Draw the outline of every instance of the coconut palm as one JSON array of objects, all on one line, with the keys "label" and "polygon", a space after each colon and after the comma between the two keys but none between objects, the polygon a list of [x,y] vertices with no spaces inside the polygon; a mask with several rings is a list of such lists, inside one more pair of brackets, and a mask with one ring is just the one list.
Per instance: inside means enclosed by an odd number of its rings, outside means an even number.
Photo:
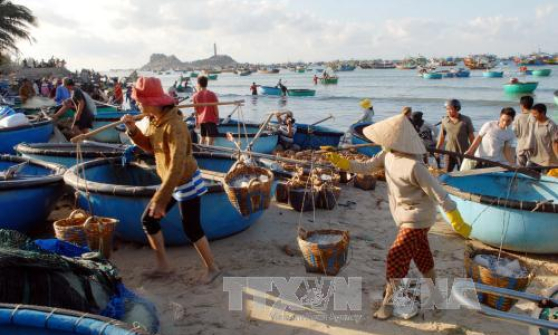
[{"label": "coconut palm", "polygon": [[21,5],[17,5],[7,0],[0,0],[0,51],[7,50],[17,51],[18,49],[15,44],[17,40],[22,39],[32,40],[29,31],[30,26],[36,25],[36,18],[27,7]]}]

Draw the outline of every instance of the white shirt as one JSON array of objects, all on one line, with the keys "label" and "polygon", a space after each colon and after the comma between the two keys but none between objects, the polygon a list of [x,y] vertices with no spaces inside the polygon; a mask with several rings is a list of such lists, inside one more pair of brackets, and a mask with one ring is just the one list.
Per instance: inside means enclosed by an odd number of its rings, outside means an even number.
[{"label": "white shirt", "polygon": [[510,144],[516,136],[510,128],[502,129],[498,126],[499,121],[491,121],[484,124],[479,131],[479,136],[481,136],[482,140],[478,148],[475,153],[475,156],[486,159],[502,163],[507,163],[503,150],[506,143]]}]

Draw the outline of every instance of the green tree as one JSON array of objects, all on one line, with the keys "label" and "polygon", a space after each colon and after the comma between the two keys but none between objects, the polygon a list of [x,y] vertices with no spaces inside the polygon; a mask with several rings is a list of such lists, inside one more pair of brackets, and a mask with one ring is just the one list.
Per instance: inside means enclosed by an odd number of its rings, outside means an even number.
[{"label": "green tree", "polygon": [[0,0],[0,52],[5,51],[18,51],[16,45],[16,41],[20,39],[25,39],[32,41],[29,30],[31,26],[36,26],[36,18],[27,7],[15,4],[10,1],[4,0]]}]

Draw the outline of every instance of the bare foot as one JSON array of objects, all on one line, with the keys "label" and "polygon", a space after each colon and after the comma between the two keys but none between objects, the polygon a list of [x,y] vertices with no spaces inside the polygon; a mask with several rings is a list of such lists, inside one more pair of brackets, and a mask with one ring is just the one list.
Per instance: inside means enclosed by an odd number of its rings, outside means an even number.
[{"label": "bare foot", "polygon": [[373,315],[374,318],[380,320],[386,320],[392,317],[393,315],[393,307],[390,305],[382,304],[380,307]]},{"label": "bare foot", "polygon": [[142,271],[142,276],[147,278],[150,279],[160,279],[167,278],[174,274],[174,270],[173,270],[169,268],[154,268],[156,269],[147,270],[143,272]]},{"label": "bare foot", "polygon": [[204,273],[199,279],[199,282],[204,285],[207,285],[211,283],[221,275],[222,275],[222,271],[217,268],[213,268],[215,269],[207,269]]}]

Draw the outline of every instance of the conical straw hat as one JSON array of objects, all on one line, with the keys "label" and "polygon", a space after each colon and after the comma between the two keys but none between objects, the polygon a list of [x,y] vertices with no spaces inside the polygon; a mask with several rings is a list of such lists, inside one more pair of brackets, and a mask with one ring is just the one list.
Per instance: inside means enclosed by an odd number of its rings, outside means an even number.
[{"label": "conical straw hat", "polygon": [[367,138],[373,142],[381,145],[384,147],[404,153],[413,154],[425,154],[426,150],[422,140],[409,120],[403,115],[397,115],[364,128],[363,133]]}]

